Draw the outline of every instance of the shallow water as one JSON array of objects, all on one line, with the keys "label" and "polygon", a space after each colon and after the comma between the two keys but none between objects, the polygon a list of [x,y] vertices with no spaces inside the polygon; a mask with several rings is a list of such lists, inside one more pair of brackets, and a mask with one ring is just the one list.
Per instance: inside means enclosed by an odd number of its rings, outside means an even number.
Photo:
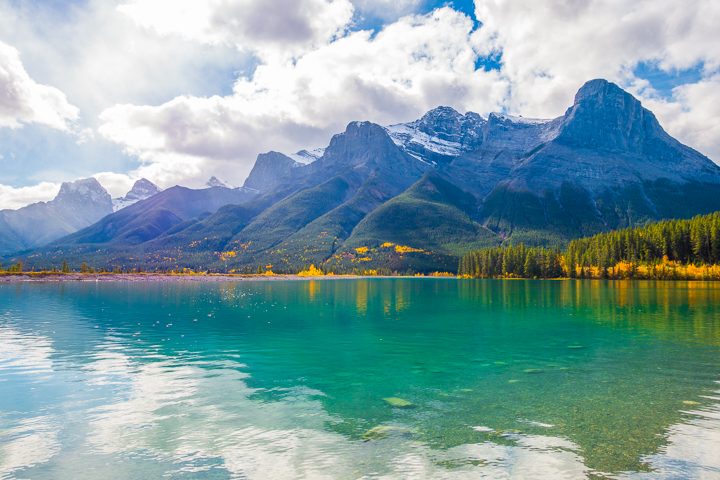
[{"label": "shallow water", "polygon": [[[245,282],[212,284],[184,283],[20,284],[0,285],[0,478],[66,479],[225,478],[720,478],[720,284],[693,282],[507,281],[438,279],[378,279]],[[393,396],[411,403],[409,408],[396,408],[383,399]]]}]

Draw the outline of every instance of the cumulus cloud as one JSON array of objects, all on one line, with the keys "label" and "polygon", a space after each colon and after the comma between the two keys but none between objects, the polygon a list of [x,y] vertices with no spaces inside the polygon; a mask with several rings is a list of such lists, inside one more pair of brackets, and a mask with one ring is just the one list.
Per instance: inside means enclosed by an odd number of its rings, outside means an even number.
[{"label": "cumulus cloud", "polygon": [[717,162],[720,162],[720,75],[713,75],[698,82],[687,84],[674,88],[670,100],[659,97],[650,90],[643,90],[644,103],[661,118],[666,129]]},{"label": "cumulus cloud", "polygon": [[0,209],[17,209],[32,203],[43,201],[48,201],[55,197],[59,191],[60,185],[56,183],[48,182],[42,182],[33,186],[19,187],[14,187],[7,185],[0,184]]},{"label": "cumulus cloud", "polygon": [[476,69],[472,20],[451,8],[443,8],[426,15],[408,16],[388,26],[375,35],[368,31],[354,32],[303,55],[294,62],[270,62],[258,66],[252,77],[238,79],[232,95],[205,98],[182,96],[158,106],[119,105],[102,112],[100,134],[122,145],[149,165],[164,169],[166,173],[186,175],[192,163],[192,172],[222,169],[222,175],[239,182],[249,171],[257,153],[271,149],[291,151],[310,146],[324,145],[332,134],[342,130],[349,121],[360,119],[384,123],[413,119],[434,106],[445,104],[464,110],[490,111],[500,108],[507,89],[498,73]]},{"label": "cumulus cloud", "polygon": [[238,71],[253,63],[251,56],[240,52],[235,48],[221,45],[209,45],[179,37],[160,36],[154,31],[138,27],[133,19],[117,10],[117,2],[104,0],[84,0],[81,7],[64,5],[52,9],[49,2],[16,2],[0,0],[0,31],[3,39],[18,49],[22,54],[23,63],[37,80],[60,88],[80,110],[82,126],[94,128],[99,113],[109,106],[124,102],[147,103],[161,102],[182,94],[211,94],[230,87]]},{"label": "cumulus cloud", "polygon": [[38,83],[31,78],[22,64],[19,53],[16,49],[0,41],[0,127],[18,128],[25,123],[37,123],[61,130],[69,130],[71,122],[77,119],[79,112],[77,108],[69,103],[64,93],[56,88]]},{"label": "cumulus cloud", "polygon": [[118,10],[126,14],[141,26],[152,29],[162,35],[178,35],[205,43],[233,45],[238,48],[254,52],[262,57],[277,57],[286,58],[325,43],[344,31],[353,14],[353,7],[349,0],[275,0],[271,2],[264,0],[211,0],[200,2],[193,0],[130,0],[118,6]]},{"label": "cumulus cloud", "polygon": [[[58,86],[83,112],[84,120],[139,161],[123,173],[98,173],[117,191],[143,175],[164,187],[179,183],[200,187],[214,173],[237,184],[247,175],[257,153],[273,149],[288,152],[307,147],[323,146],[351,120],[369,120],[383,124],[411,120],[439,104],[486,114],[494,109],[538,118],[561,115],[572,101],[575,91],[588,79],[602,77],[617,82],[641,98],[671,134],[720,162],[720,79],[720,44],[713,20],[720,17],[720,3],[712,0],[639,0],[630,6],[623,0],[476,1],[476,15],[480,25],[448,6],[424,15],[410,14],[428,3],[421,0],[210,0],[204,3],[191,0],[89,0],[67,14],[70,20],[61,22],[29,4],[0,0],[0,32],[22,51],[25,64],[39,82]],[[701,78],[660,94],[637,73],[638,63],[648,63],[669,74],[699,68]],[[358,17],[382,19],[386,25],[376,32],[357,31]],[[485,71],[477,66],[483,56],[500,58],[500,70]],[[43,117],[62,125],[78,117],[66,114]],[[10,123],[2,110],[9,101],[0,96],[0,122]],[[222,82],[208,81],[218,69],[225,73]],[[98,165],[95,171],[115,167]]]}]

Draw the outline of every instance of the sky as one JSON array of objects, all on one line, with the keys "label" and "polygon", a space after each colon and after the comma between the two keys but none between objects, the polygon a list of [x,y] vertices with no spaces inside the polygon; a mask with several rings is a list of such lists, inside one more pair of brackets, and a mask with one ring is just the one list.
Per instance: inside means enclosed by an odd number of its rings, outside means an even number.
[{"label": "sky", "polygon": [[233,185],[241,185],[259,153],[272,150],[287,152],[324,146],[351,121],[368,120],[384,125],[414,120],[430,109],[443,104],[484,115],[494,111],[539,118],[557,118],[571,105],[575,92],[586,80],[605,77],[631,92],[653,111],[670,134],[720,163],[720,3],[716,0],[465,0],[31,0],[0,0],[0,208],[14,208],[55,197],[61,182],[94,175],[115,197],[124,194],[136,179],[145,177],[164,187],[180,184],[198,188],[213,174]]}]

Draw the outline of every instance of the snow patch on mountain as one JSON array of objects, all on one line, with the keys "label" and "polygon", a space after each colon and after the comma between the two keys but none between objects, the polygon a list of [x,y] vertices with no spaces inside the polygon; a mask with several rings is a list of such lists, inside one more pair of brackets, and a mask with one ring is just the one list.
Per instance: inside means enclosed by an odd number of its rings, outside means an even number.
[{"label": "snow patch on mountain", "polygon": [[446,141],[418,130],[412,123],[406,124],[399,124],[387,126],[386,129],[391,138],[396,145],[403,149],[416,158],[420,158],[413,154],[413,147],[419,146],[427,150],[441,155],[452,156],[457,156],[463,153],[463,144],[456,142]]},{"label": "snow patch on mountain", "polygon": [[152,196],[162,191],[153,183],[148,180],[143,178],[135,182],[131,190],[123,197],[119,197],[112,200],[113,211],[117,211],[127,207]]},{"label": "snow patch on mountain", "polygon": [[88,178],[69,182],[64,182],[61,186],[59,193],[53,201],[57,202],[70,201],[86,201],[92,203],[103,203],[107,201],[108,193],[95,178]]},{"label": "snow patch on mountain", "polygon": [[308,150],[304,149],[292,154],[286,154],[286,156],[294,160],[300,164],[306,165],[312,163],[322,157],[325,151],[325,148],[316,148],[318,149]]},{"label": "snow patch on mountain", "polygon": [[463,115],[450,107],[438,107],[426,113],[421,119],[412,122],[392,125],[385,127],[393,142],[406,153],[426,163],[435,164],[451,159],[478,148],[483,139],[482,128],[487,121],[477,114],[472,112]]}]

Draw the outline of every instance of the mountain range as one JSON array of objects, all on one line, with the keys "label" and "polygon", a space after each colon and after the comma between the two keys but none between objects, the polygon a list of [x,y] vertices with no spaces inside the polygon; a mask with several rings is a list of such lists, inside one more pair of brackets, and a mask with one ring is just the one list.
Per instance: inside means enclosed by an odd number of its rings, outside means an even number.
[{"label": "mountain range", "polygon": [[62,184],[58,193],[53,200],[46,202],[38,202],[16,210],[0,210],[0,255],[42,246],[95,223],[107,215],[150,197],[160,191],[158,187],[146,179],[139,179],[124,197],[112,199],[104,187],[95,178],[88,178]]},{"label": "mountain range", "polygon": [[590,80],[579,90],[564,116],[543,121],[494,113],[485,118],[473,112],[462,114],[449,107],[438,107],[414,122],[383,127],[369,122],[351,122],[343,133],[334,136],[326,148],[291,155],[270,151],[259,156],[243,187],[234,190],[220,185],[199,191],[175,186],[108,215],[109,198],[98,199],[100,221],[42,247],[13,257],[36,267],[83,261],[99,267],[190,268],[249,271],[269,265],[276,271],[293,271],[313,263],[335,271],[386,269],[400,271],[455,270],[458,257],[469,249],[511,241],[540,245],[562,244],[575,237],[665,218],[678,218],[720,210],[720,168],[704,155],[678,142],[663,130],[654,115],[629,93],[605,80]]}]

